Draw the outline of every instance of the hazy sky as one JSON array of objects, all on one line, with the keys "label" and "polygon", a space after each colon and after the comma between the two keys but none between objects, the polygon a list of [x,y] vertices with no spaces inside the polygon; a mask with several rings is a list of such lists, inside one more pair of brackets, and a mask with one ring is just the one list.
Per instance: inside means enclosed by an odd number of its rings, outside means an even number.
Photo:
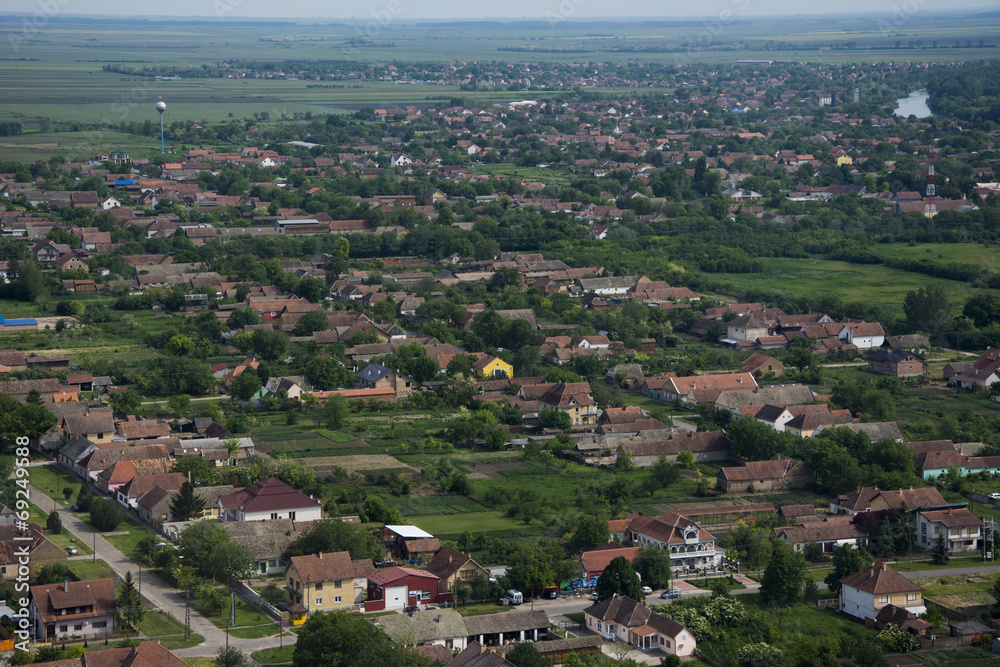
[{"label": "hazy sky", "polygon": [[[55,0],[66,14],[205,16],[213,18],[267,17],[341,19],[371,19],[376,16],[408,20],[419,18],[524,18],[551,19],[555,16],[577,19],[600,17],[720,17],[727,10],[735,17],[863,12],[902,13],[916,16],[922,12],[949,10],[956,4],[964,8],[998,10],[997,0],[843,0],[833,2],[790,0],[705,0],[694,2],[635,0],[504,0],[500,2],[470,2],[466,0],[357,0],[353,2],[333,2],[318,0],[177,0],[155,3],[130,0]],[[3,0],[0,5],[9,11],[29,12],[33,3],[12,3]]]}]

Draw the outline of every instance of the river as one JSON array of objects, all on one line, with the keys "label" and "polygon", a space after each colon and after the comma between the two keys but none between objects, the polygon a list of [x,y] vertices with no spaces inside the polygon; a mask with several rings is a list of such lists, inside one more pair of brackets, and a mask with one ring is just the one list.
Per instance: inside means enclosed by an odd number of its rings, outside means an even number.
[{"label": "river", "polygon": [[929,96],[926,90],[912,91],[909,96],[905,98],[901,98],[897,100],[898,107],[894,112],[896,116],[907,117],[914,114],[917,118],[926,118],[933,115],[931,111],[927,105],[927,101]]}]

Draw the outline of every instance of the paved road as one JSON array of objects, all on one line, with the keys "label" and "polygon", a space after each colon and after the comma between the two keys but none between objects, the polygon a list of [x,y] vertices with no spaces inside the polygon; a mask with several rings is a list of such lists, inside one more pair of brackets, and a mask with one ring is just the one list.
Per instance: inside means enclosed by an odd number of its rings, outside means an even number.
[{"label": "paved road", "polygon": [[988,565],[972,567],[950,568],[916,571],[907,571],[904,564],[900,562],[893,567],[905,577],[909,579],[950,576],[955,575],[972,575],[986,573],[995,573],[1000,572],[1000,565]]},{"label": "paved road", "polygon": [[[118,575],[124,577],[126,572],[131,572],[134,579],[139,580],[139,566],[104,538],[101,533],[82,521],[67,509],[59,505],[51,498],[34,487],[28,487],[32,502],[46,513],[58,511],[63,527],[85,544],[92,547],[96,544],[96,556],[109,564]],[[141,593],[154,608],[167,612],[183,624],[185,616],[184,593],[168,586],[147,571],[141,582]],[[205,642],[195,647],[173,651],[178,655],[186,657],[203,656],[214,656],[220,647],[226,646],[226,632],[213,624],[193,609],[190,616],[192,632],[203,635]],[[278,646],[278,636],[259,639],[230,639],[230,644],[250,653],[266,646]],[[285,644],[295,643],[295,634],[284,637]],[[93,559],[90,555],[74,557],[74,560]]]}]

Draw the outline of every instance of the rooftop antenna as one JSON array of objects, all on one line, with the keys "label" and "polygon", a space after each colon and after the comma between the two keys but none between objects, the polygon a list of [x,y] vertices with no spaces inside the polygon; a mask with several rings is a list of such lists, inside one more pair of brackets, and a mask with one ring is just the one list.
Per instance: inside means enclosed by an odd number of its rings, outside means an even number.
[{"label": "rooftop antenna", "polygon": [[928,177],[925,202],[925,209],[924,213],[926,217],[933,217],[936,213],[936,198],[935,175],[934,160],[935,154],[932,149],[929,154]]},{"label": "rooftop antenna", "polygon": [[159,114],[160,122],[161,148],[161,154],[165,153],[164,152],[163,127],[163,114],[166,108],[166,104],[161,99],[154,105]]}]

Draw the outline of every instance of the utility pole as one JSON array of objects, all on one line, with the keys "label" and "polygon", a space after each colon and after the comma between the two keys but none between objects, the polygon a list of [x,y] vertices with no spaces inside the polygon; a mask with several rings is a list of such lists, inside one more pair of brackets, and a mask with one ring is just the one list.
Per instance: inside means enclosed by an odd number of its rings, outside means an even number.
[{"label": "utility pole", "polygon": [[190,590],[188,587],[185,591],[185,640],[188,640],[190,637]]},{"label": "utility pole", "polygon": [[95,527],[93,535],[93,563],[96,563],[96,558],[97,554],[96,549],[96,543],[97,531]]}]

